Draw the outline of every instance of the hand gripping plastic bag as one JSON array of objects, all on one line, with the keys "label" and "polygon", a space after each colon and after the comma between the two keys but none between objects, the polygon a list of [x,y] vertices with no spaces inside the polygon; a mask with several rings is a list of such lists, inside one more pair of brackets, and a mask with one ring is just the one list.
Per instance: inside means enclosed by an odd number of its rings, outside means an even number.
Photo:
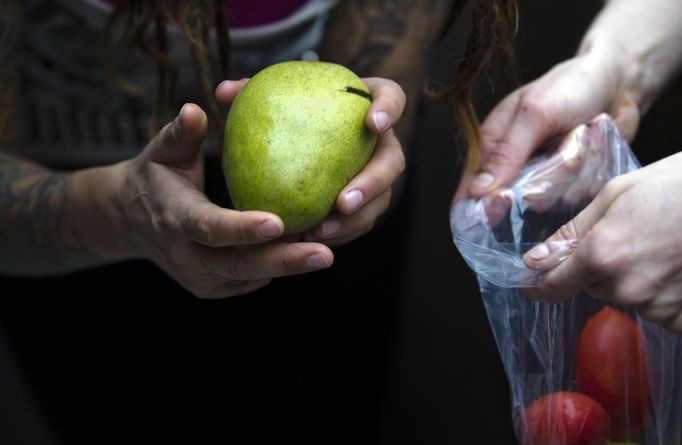
[{"label": "hand gripping plastic bag", "polygon": [[509,187],[479,199],[465,198],[452,206],[450,220],[454,243],[467,263],[476,273],[482,297],[510,385],[513,420],[517,436],[523,445],[598,445],[624,442],[642,445],[679,445],[681,436],[682,360],[679,337],[658,325],[642,319],[632,310],[610,306],[581,292],[559,304],[534,301],[523,296],[522,289],[540,284],[542,272],[527,268],[521,258],[525,252],[551,235],[589,203],[609,179],[639,168],[639,163],[609,117],[601,115],[576,128],[524,167],[518,177]]}]

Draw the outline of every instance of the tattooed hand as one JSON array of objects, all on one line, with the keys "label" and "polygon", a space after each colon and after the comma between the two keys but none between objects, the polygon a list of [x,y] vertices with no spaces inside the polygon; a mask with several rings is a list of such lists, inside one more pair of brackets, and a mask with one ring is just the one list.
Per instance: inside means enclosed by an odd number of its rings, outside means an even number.
[{"label": "tattooed hand", "polygon": [[327,246],[314,243],[288,243],[276,241],[283,232],[283,223],[277,215],[256,211],[240,212],[219,207],[209,201],[203,192],[203,158],[200,146],[206,133],[207,121],[205,113],[197,105],[187,104],[173,122],[165,126],[138,157],[128,163],[126,184],[124,188],[124,207],[129,214],[130,227],[141,235],[142,255],[154,262],[192,293],[201,298],[218,298],[250,292],[267,284],[275,277],[304,273],[328,267],[333,263],[333,254]]}]

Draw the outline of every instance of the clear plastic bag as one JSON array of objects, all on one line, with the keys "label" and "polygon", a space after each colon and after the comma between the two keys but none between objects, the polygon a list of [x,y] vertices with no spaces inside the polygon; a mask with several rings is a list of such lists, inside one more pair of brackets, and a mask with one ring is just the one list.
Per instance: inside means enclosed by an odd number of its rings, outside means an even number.
[{"label": "clear plastic bag", "polygon": [[522,288],[538,286],[542,272],[527,268],[521,257],[527,250],[547,238],[589,203],[609,179],[639,168],[639,163],[609,117],[601,115],[575,129],[527,164],[514,182],[507,188],[480,199],[465,198],[452,207],[450,219],[454,243],[469,266],[476,272],[482,297],[510,385],[513,419],[519,441],[525,445],[594,445],[625,442],[642,445],[679,445],[681,437],[682,359],[679,337],[652,323],[642,319],[632,310],[610,307],[582,292],[558,304],[530,300],[522,294]]}]

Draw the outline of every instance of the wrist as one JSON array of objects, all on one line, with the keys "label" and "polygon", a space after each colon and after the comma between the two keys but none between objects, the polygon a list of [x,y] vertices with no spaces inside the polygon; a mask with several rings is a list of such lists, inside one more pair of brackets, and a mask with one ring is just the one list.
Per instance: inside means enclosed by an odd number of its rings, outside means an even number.
[{"label": "wrist", "polygon": [[134,235],[127,220],[127,214],[123,197],[125,188],[125,162],[110,166],[90,168],[73,173],[71,185],[74,195],[81,198],[74,201],[78,204],[72,207],[73,217],[77,229],[87,248],[103,262],[114,262],[142,256],[137,250]]},{"label": "wrist", "polygon": [[597,18],[584,37],[577,54],[594,58],[611,72],[617,72],[619,93],[629,95],[641,111],[646,111],[670,80],[675,76],[682,63],[682,55],[678,43],[682,35],[682,22],[679,18],[679,6],[675,4],[677,0],[652,0],[651,4],[639,1],[611,0]]}]

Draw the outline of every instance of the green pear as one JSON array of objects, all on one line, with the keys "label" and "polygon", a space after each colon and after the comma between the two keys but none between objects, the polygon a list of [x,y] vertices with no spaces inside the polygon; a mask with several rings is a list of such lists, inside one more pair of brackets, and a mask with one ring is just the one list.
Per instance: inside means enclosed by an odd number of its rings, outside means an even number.
[{"label": "green pear", "polygon": [[332,211],[339,192],[367,163],[375,147],[376,137],[365,125],[365,117],[371,104],[370,95],[366,86],[353,72],[341,65],[323,62],[292,61],[272,65],[257,73],[238,94],[228,113],[223,154],[223,169],[233,204],[237,210],[261,210],[274,213],[281,217],[285,226],[285,233],[299,233],[313,227],[320,222]]}]

